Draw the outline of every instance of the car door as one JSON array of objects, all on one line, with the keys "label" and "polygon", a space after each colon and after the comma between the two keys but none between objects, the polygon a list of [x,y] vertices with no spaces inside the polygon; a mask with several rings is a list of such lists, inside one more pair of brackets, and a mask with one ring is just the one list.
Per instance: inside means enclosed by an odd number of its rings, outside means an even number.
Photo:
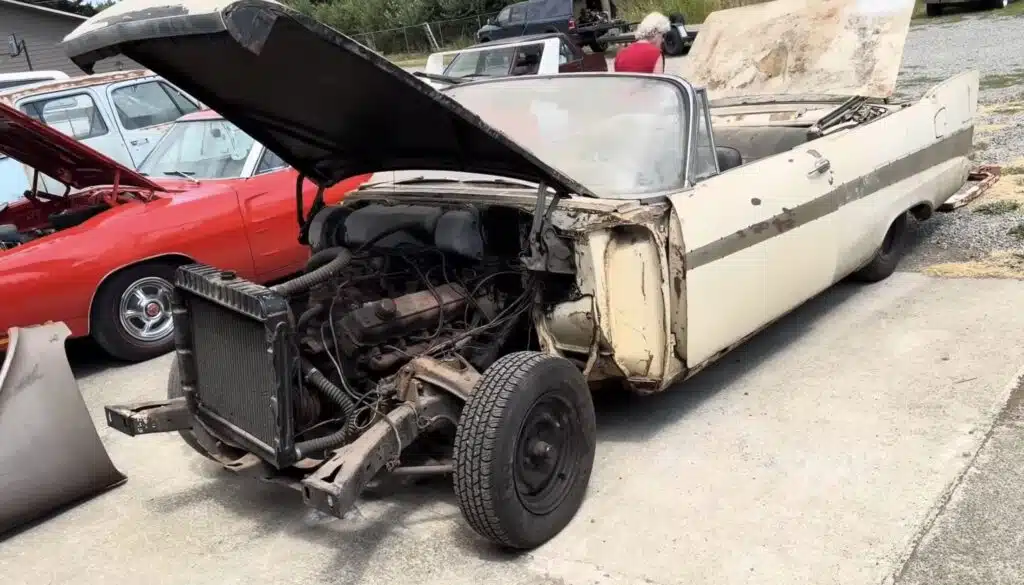
[{"label": "car door", "polygon": [[907,210],[924,203],[933,204],[936,198],[952,195],[963,185],[971,163],[967,158],[971,148],[973,118],[977,108],[978,76],[974,71],[949,79],[931,89],[916,103],[864,125],[815,140],[812,146],[838,170],[849,169],[848,176],[837,175],[836,185],[843,185],[836,198],[842,204],[837,208],[835,225],[839,251],[837,272],[841,276],[859,268],[874,255],[893,221]]},{"label": "car door", "polygon": [[800,147],[719,173],[710,118],[703,108],[703,91],[692,92],[695,109],[689,154],[694,188],[669,196],[680,228],[684,255],[671,260],[675,273],[683,272],[685,285],[677,283],[671,287],[676,296],[673,323],[677,339],[685,337],[685,350],[679,353],[692,368],[735,344],[831,284],[835,271],[836,251],[830,216],[803,223],[804,212],[832,189],[832,171],[820,164],[820,157]]},{"label": "car door", "polygon": [[171,122],[184,115],[198,110],[199,106],[196,102],[166,81],[155,77],[110,84],[106,88],[106,94],[117,127],[127,147],[131,159],[130,167],[137,167],[156,144]]},{"label": "car door", "polygon": [[[18,102],[16,107],[29,116],[83,143],[130,168],[134,167],[130,154],[106,105],[102,94],[98,94],[93,86],[70,90],[30,96]],[[47,192],[60,194],[65,189],[63,185],[51,177],[42,176],[42,188]]]}]

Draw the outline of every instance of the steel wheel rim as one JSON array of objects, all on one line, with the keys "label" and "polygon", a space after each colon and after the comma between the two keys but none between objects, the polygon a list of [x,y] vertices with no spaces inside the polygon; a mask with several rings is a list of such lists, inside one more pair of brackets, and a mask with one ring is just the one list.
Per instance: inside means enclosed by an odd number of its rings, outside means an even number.
[{"label": "steel wheel rim", "polygon": [[580,468],[581,428],[575,407],[564,398],[553,393],[540,398],[532,405],[525,418],[516,441],[513,465],[516,493],[524,507],[535,515],[546,515],[558,507],[569,493]]},{"label": "steel wheel rim", "polygon": [[168,281],[159,277],[151,276],[137,280],[127,287],[120,300],[119,307],[119,321],[122,328],[132,339],[147,343],[159,341],[169,336],[173,328],[170,302],[172,286]]}]

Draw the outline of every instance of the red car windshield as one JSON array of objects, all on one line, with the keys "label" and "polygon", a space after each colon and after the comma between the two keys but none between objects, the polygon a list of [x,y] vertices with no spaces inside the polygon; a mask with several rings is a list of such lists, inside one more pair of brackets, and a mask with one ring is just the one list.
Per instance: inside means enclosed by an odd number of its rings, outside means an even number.
[{"label": "red car windshield", "polygon": [[256,144],[253,139],[233,124],[223,119],[200,120],[175,122],[138,168],[141,173],[153,177],[182,176],[197,179],[220,179],[239,178],[251,151]]}]

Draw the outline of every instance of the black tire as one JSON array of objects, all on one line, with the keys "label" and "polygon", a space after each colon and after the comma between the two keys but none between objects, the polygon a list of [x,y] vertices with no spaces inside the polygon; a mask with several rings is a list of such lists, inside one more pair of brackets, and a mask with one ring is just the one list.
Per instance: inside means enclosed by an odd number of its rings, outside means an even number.
[{"label": "black tire", "polygon": [[[102,284],[97,292],[90,315],[91,333],[94,340],[108,353],[114,357],[126,361],[135,362],[147,360],[166,353],[173,348],[173,329],[159,328],[160,337],[148,340],[136,336],[143,334],[137,330],[135,334],[122,323],[122,299],[142,282],[152,283],[152,290],[171,288],[176,264],[165,262],[148,262],[129,267],[113,275]],[[170,320],[169,295],[166,300],[160,302],[160,316]],[[137,319],[131,318],[130,323],[138,323]]]},{"label": "black tire", "polygon": [[926,4],[926,12],[927,16],[932,17],[936,17],[941,15],[943,11],[942,5],[938,4]]},{"label": "black tire", "polygon": [[863,282],[877,282],[889,277],[895,270],[906,249],[909,220],[909,214],[904,213],[891,224],[877,252],[870,262],[852,275],[852,279]]},{"label": "black tire", "polygon": [[[589,481],[596,451],[596,422],[592,398],[586,381],[576,366],[567,360],[537,352],[517,352],[502,357],[486,370],[462,412],[454,443],[454,487],[459,506],[469,525],[479,534],[503,546],[515,549],[532,549],[552,539],[571,521],[581,506]],[[526,482],[531,474],[544,485],[535,493],[531,493]],[[548,430],[538,438],[530,432]],[[525,453],[528,445],[534,453]]]},{"label": "black tire", "polygon": [[[181,381],[180,370],[178,366],[178,359],[175,355],[172,361],[168,378],[167,389],[167,398],[171,399],[181,397],[184,395]],[[195,451],[208,459],[215,460],[207,450],[202,447],[191,430],[183,430],[177,432],[184,442]]]},{"label": "black tire", "polygon": [[664,35],[663,46],[663,52],[669,56],[679,56],[683,54],[685,49],[682,37],[677,29],[673,26],[668,33]]},{"label": "black tire", "polygon": [[1008,1],[1004,3],[1004,0],[990,0],[989,7],[993,9],[1001,9],[1006,8],[1009,2]]}]

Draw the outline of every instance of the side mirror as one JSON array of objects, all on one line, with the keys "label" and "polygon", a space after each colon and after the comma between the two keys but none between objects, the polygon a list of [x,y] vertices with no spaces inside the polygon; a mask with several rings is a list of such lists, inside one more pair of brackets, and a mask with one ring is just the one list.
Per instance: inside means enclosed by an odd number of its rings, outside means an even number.
[{"label": "side mirror", "polygon": [[495,25],[497,21],[496,22],[496,18],[492,16],[493,17],[489,17],[486,22],[487,25]]}]

